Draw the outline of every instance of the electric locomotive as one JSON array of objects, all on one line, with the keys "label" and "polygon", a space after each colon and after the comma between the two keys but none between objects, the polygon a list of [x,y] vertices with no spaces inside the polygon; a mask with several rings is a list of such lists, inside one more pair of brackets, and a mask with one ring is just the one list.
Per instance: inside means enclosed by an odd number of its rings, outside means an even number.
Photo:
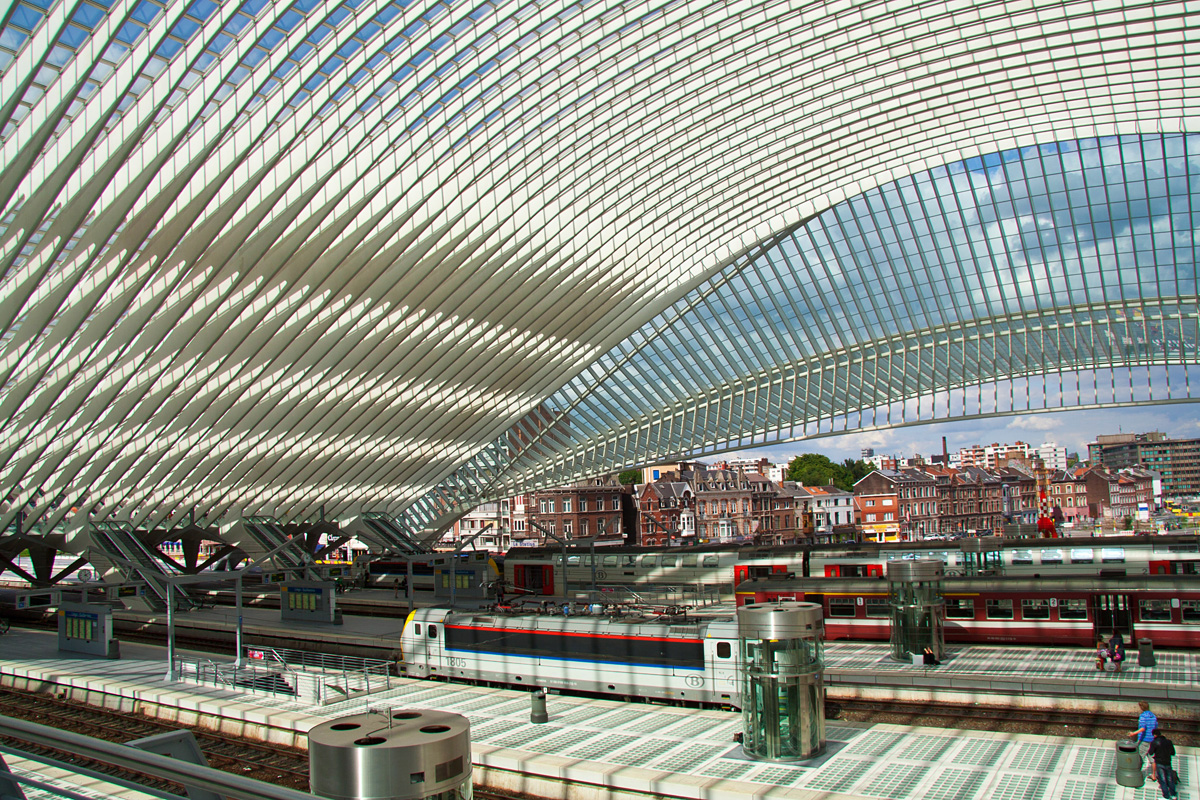
[{"label": "electric locomotive", "polygon": [[733,617],[688,620],[587,614],[474,613],[426,607],[411,612],[401,633],[402,671],[409,676],[567,690],[574,692],[720,706],[740,707],[737,661],[737,624]]}]

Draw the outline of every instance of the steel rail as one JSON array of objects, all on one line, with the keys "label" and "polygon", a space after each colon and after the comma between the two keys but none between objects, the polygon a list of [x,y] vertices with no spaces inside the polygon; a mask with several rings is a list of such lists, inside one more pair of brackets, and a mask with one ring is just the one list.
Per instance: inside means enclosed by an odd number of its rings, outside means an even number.
[{"label": "steel rail", "polygon": [[210,767],[204,767],[130,747],[56,729],[36,723],[0,716],[0,734],[24,741],[69,752],[187,786],[202,788],[238,800],[320,800],[315,795],[224,772]]}]

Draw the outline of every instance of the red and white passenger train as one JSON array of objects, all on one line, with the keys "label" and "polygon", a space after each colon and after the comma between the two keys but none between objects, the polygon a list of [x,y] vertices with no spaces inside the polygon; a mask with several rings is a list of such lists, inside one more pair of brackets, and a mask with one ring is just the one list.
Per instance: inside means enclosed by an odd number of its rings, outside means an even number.
[{"label": "red and white passenger train", "polygon": [[560,595],[566,587],[580,589],[595,583],[599,586],[681,585],[722,587],[726,596],[742,581],[786,573],[801,577],[885,577],[890,561],[937,557],[946,564],[946,575],[977,573],[970,560],[1000,575],[1026,575],[1089,574],[1099,576],[1173,574],[1200,575],[1200,538],[1195,535],[1155,535],[1046,539],[1008,539],[992,537],[909,543],[868,543],[763,547],[728,545],[657,548],[634,547],[568,548],[564,570],[562,550],[558,547],[512,548],[506,553],[503,566],[507,585],[515,590],[537,595]]},{"label": "red and white passenger train", "polygon": [[[984,577],[946,577],[941,584],[945,603],[945,638],[947,642],[1094,645],[1099,637],[1107,640],[1114,629],[1122,632],[1128,642],[1147,637],[1160,648],[1200,648],[1200,578],[1193,575],[1145,575],[1114,577],[1068,575],[1051,578],[1024,576]],[[799,578],[781,577],[749,580],[737,586],[737,604],[798,600],[817,603],[824,609],[825,639],[887,641],[890,634],[888,581],[878,578]]]}]

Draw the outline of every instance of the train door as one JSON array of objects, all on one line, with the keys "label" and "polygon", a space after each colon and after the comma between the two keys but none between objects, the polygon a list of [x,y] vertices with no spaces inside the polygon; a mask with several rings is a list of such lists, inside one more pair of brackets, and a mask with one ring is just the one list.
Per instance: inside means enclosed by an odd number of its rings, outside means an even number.
[{"label": "train door", "polygon": [[766,578],[773,574],[785,574],[788,572],[787,565],[741,565],[735,567],[735,584],[739,584],[747,580],[759,578]]},{"label": "train door", "polygon": [[553,567],[549,565],[514,565],[514,579],[517,586],[532,594],[554,595],[554,578]]},{"label": "train door", "polygon": [[834,577],[832,578],[842,577],[840,565],[825,565],[825,577]]},{"label": "train door", "polygon": [[1150,560],[1148,563],[1148,570],[1149,574],[1154,575],[1171,574],[1171,562],[1166,560]]},{"label": "train door", "polygon": [[709,699],[713,702],[727,701],[732,705],[739,706],[738,635],[736,625],[731,622],[715,622],[708,627],[704,641],[704,654],[707,671],[711,679],[712,694]]},{"label": "train door", "polygon": [[1094,632],[1094,638],[1107,640],[1114,630],[1121,632],[1128,642],[1132,639],[1132,617],[1130,611],[1130,603],[1127,595],[1119,594],[1099,594],[1092,597]]},{"label": "train door", "polygon": [[423,632],[427,663],[431,671],[439,673],[443,672],[443,664],[442,660],[443,650],[442,644],[444,633],[443,619],[434,618],[427,622]]}]

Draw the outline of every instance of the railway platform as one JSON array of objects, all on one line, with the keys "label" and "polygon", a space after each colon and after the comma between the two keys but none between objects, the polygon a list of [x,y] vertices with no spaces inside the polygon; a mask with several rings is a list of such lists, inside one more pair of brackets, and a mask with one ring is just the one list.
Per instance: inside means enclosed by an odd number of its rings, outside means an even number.
[{"label": "railway platform", "polygon": [[[1200,651],[1155,651],[1156,666],[1140,667],[1133,650],[1121,673],[1098,672],[1095,668],[1092,648],[1006,645],[953,645],[941,666],[929,668],[891,660],[887,643],[826,642],[826,686],[830,698],[925,700],[958,703],[967,702],[1075,709],[1111,709],[1116,702],[1130,708],[1141,698],[1164,704],[1174,715],[1200,717]],[[391,590],[365,590],[363,600],[380,608],[380,616],[344,616],[344,624],[280,622],[278,610],[251,607],[243,610],[245,641],[250,644],[296,649],[309,649],[316,638],[325,653],[395,659],[407,606],[403,599],[393,599]],[[175,616],[178,636],[232,648],[237,615],[232,607],[218,606]],[[118,611],[114,616],[117,631],[165,637],[166,617]]]},{"label": "railway platform", "polygon": [[[201,724],[303,745],[306,730],[323,721],[369,710],[431,708],[463,714],[471,720],[476,782],[486,787],[552,798],[585,796],[608,800],[659,797],[693,800],[784,798],[791,800],[913,799],[956,800],[1151,800],[1158,795],[1155,783],[1135,789],[1115,785],[1114,741],[1051,736],[828,722],[826,753],[800,765],[763,763],[745,759],[733,737],[742,727],[738,713],[553,695],[548,698],[549,723],[531,724],[528,692],[398,678],[391,689],[363,698],[319,706],[294,700],[164,681],[165,651],[150,645],[123,645],[121,660],[63,657],[52,633],[15,628],[4,637],[0,681],[10,685],[38,686],[100,704],[176,717],[181,724]],[[1176,767],[1181,777],[1180,798],[1195,800],[1200,789],[1198,751],[1180,746]],[[874,652],[847,653],[844,658],[872,659]]]}]

